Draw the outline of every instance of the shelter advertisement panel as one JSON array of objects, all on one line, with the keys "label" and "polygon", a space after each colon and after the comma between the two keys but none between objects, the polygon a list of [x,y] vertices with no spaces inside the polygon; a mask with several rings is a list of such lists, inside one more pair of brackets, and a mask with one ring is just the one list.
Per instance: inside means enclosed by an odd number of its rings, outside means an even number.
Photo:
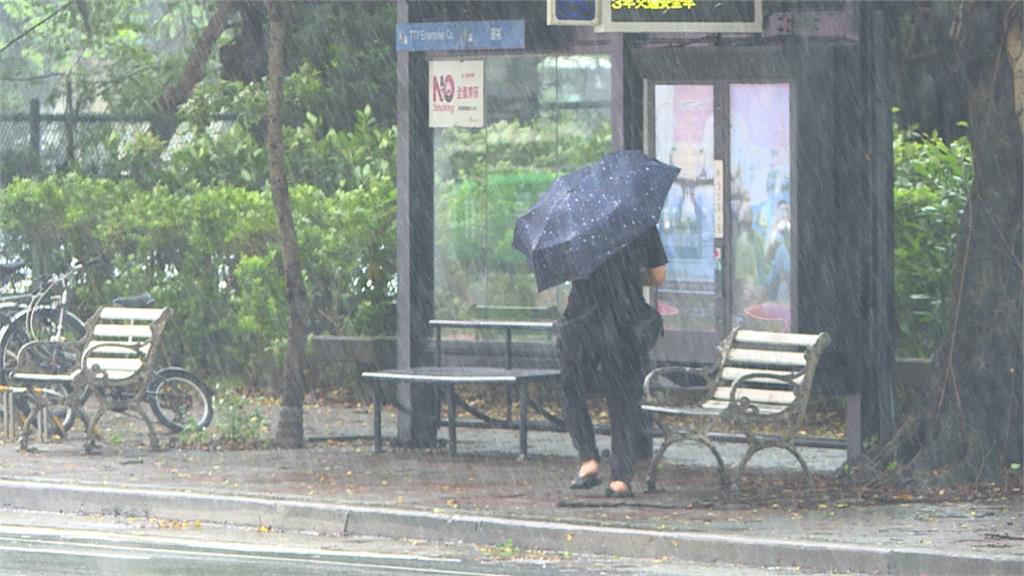
[{"label": "shelter advertisement panel", "polygon": [[484,127],[484,60],[436,60],[429,63],[429,127],[434,128],[462,127],[479,128]]}]

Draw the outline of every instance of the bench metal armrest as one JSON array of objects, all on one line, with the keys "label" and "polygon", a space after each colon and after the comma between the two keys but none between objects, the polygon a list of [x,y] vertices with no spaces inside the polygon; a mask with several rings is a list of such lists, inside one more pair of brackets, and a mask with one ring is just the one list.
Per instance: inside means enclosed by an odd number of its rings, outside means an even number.
[{"label": "bench metal armrest", "polygon": [[[24,368],[34,366],[32,354],[51,354],[58,349],[78,357],[79,349],[75,343],[71,342],[53,342],[46,340],[37,340],[31,341],[21,346],[17,352],[16,366],[21,368],[17,371],[24,371]],[[40,352],[35,352],[36,347],[42,350]]]},{"label": "bench metal armrest", "polygon": [[91,371],[88,367],[88,361],[93,353],[99,350],[105,351],[114,350],[126,351],[145,362],[146,354],[142,349],[149,342],[142,342],[137,344],[105,343],[100,344],[91,348],[82,355],[80,366],[83,373],[88,373],[91,375],[101,374],[105,379],[105,371],[95,366]]},{"label": "bench metal armrest", "polygon": [[643,384],[644,393],[646,398],[651,400],[656,399],[654,394],[653,383],[655,378],[664,375],[674,373],[681,373],[691,375],[697,375],[701,377],[705,380],[706,384],[702,386],[686,386],[672,385],[670,389],[673,391],[696,390],[706,390],[711,380],[711,375],[715,372],[716,366],[699,367],[681,366],[666,366],[654,369],[646,375]]},{"label": "bench metal armrest", "polygon": [[796,379],[805,374],[805,370],[793,371],[789,375],[783,376],[777,374],[762,372],[750,372],[745,374],[733,381],[730,387],[730,402],[734,401],[737,388],[746,381],[756,378],[762,380],[772,380],[782,384],[787,384],[794,387],[794,390],[800,387],[796,382]]},{"label": "bench metal armrest", "polygon": [[805,370],[792,371],[789,375],[784,376],[777,374],[761,372],[749,372],[734,380],[730,386],[729,401],[730,405],[739,405],[736,399],[736,394],[739,387],[746,381],[756,378],[760,380],[771,380],[783,384],[787,384],[793,387],[795,393],[799,393],[800,386],[795,380],[805,374]]}]

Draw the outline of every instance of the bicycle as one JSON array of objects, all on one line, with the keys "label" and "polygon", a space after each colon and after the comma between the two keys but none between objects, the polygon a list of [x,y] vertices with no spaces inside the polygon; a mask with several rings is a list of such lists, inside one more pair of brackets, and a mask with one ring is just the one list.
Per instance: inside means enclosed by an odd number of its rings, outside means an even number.
[{"label": "bicycle", "polygon": [[[171,432],[177,433],[189,426],[208,427],[213,417],[213,393],[199,377],[183,368],[175,366],[165,366],[154,371],[146,381],[143,399],[159,422]],[[107,336],[131,346],[133,337],[123,335],[136,333],[137,326],[127,317],[139,315],[130,311],[150,306],[153,302],[147,293],[136,297],[115,299],[113,308],[108,308],[109,318],[125,317],[126,324],[118,326],[93,326],[92,330],[104,329]],[[46,404],[52,408],[47,435],[63,437],[75,421],[75,411],[67,409],[71,399],[67,396],[70,386],[57,385],[35,389],[47,395]],[[94,388],[88,385],[78,391],[77,404],[80,408],[95,394],[102,394],[101,401],[107,409],[117,412],[124,412],[138,393],[138,388],[115,386]],[[55,362],[40,370],[27,351],[40,346],[38,342],[26,346],[18,352],[34,372],[55,373],[69,373],[77,368],[84,340],[73,344],[65,342],[55,344],[70,362]],[[27,395],[18,408],[24,414],[31,413],[31,397]],[[4,334],[0,332],[0,347],[7,343],[4,339]],[[79,410],[87,425],[91,418]],[[162,347],[155,350],[166,361]],[[137,335],[145,342],[144,332]]]},{"label": "bicycle", "polygon": [[[67,272],[54,276],[46,288],[33,295],[0,331],[0,386],[16,393],[21,389],[8,386],[8,376],[16,367],[19,353],[28,342],[49,341],[53,346],[33,346],[32,365],[51,373],[65,373],[72,369],[76,360],[73,348],[67,347],[66,342],[76,342],[86,334],[85,324],[67,309],[69,293],[75,279],[91,262],[73,260]],[[147,383],[146,400],[157,420],[171,432],[178,433],[191,424],[205,429],[213,420],[213,393],[200,378],[182,367],[167,366],[156,371]],[[51,396],[51,405],[61,407],[50,413],[47,435],[63,437],[76,421],[75,413],[67,408],[69,387],[49,388],[45,393]],[[135,296],[115,298],[112,304],[123,307],[151,307],[156,301],[146,292]],[[15,404],[22,416],[30,413],[29,396],[21,394]],[[87,402],[94,390],[87,387],[80,394],[79,407]],[[124,394],[124,390],[114,390],[112,394]],[[123,403],[113,398],[115,406]]]},{"label": "bicycle", "polygon": [[[55,373],[66,371],[75,361],[60,344],[64,342],[76,341],[85,334],[85,323],[67,309],[69,293],[75,279],[88,264],[73,260],[66,272],[53,276],[43,288],[33,293],[8,295],[0,297],[0,386],[0,392],[11,393],[11,406],[0,406],[5,421],[13,421],[5,411],[14,407],[22,417],[30,412],[29,398],[20,387],[11,387],[8,376],[15,367],[19,350],[30,341],[45,341],[51,345],[33,349],[32,362],[47,371]],[[50,428],[45,434],[63,436],[74,423],[75,415],[71,410],[52,411],[49,418]],[[13,284],[13,280],[24,268],[24,262],[17,260],[0,266],[5,284]],[[67,386],[46,391],[48,395],[67,396]],[[67,402],[53,402],[60,407]]]}]

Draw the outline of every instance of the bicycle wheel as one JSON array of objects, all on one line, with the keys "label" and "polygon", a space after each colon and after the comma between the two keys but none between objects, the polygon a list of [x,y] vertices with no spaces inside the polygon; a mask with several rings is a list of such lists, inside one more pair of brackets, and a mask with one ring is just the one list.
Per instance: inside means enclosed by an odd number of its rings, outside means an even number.
[{"label": "bicycle wheel", "polygon": [[199,378],[186,370],[179,368],[165,368],[156,372],[147,385],[148,402],[157,419],[166,427],[174,432],[181,432],[191,421],[201,428],[206,428],[211,423],[213,416],[212,392]]},{"label": "bicycle wheel", "polygon": [[[19,312],[0,332],[0,383],[10,384],[9,375],[17,368],[18,352],[27,342],[42,341],[49,344],[35,348],[30,359],[34,371],[45,373],[69,373],[77,363],[75,354],[60,344],[80,339],[85,333],[84,323],[75,315],[65,311],[60,336],[51,339],[57,331],[57,327],[60,316],[59,310],[52,308],[38,308]],[[67,407],[66,397],[70,389],[67,384],[43,392],[52,396],[51,420],[61,435],[74,424],[75,416]],[[20,402],[16,404],[23,415],[29,413],[26,402]],[[80,402],[84,404],[90,392],[87,388],[82,394]]]}]

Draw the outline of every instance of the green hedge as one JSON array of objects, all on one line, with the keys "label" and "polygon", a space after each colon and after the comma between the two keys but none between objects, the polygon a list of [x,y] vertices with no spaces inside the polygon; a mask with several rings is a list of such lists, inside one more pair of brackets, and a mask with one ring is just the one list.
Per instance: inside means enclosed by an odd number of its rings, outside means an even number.
[{"label": "green hedge", "polygon": [[929,357],[945,325],[944,307],[949,288],[959,222],[973,178],[973,166],[970,146],[966,136],[948,143],[934,134],[922,134],[914,127],[894,130],[895,275],[899,337],[897,353],[902,356]]},{"label": "green hedge", "polygon": [[[72,257],[84,260],[101,257],[102,264],[91,268],[75,292],[74,309],[85,316],[114,297],[149,290],[159,303],[175,310],[168,337],[174,360],[207,375],[246,376],[249,384],[261,387],[276,376],[285,340],[287,319],[276,221],[268,188],[259,125],[248,123],[244,120],[219,133],[197,120],[189,139],[169,151],[149,134],[110,143],[115,161],[105,167],[107,177],[70,173],[39,180],[17,179],[0,191],[0,224],[9,256],[19,255],[33,264],[33,276],[38,279],[65,269]],[[394,128],[377,127],[369,109],[360,112],[356,126],[349,132],[324,131],[314,116],[285,130],[291,196],[314,331],[339,334],[392,335],[395,329],[395,239]],[[217,109],[245,110],[259,106],[243,99],[260,100],[259,91],[223,90]],[[293,94],[296,76],[304,86],[312,80],[300,74],[290,77]]]}]

